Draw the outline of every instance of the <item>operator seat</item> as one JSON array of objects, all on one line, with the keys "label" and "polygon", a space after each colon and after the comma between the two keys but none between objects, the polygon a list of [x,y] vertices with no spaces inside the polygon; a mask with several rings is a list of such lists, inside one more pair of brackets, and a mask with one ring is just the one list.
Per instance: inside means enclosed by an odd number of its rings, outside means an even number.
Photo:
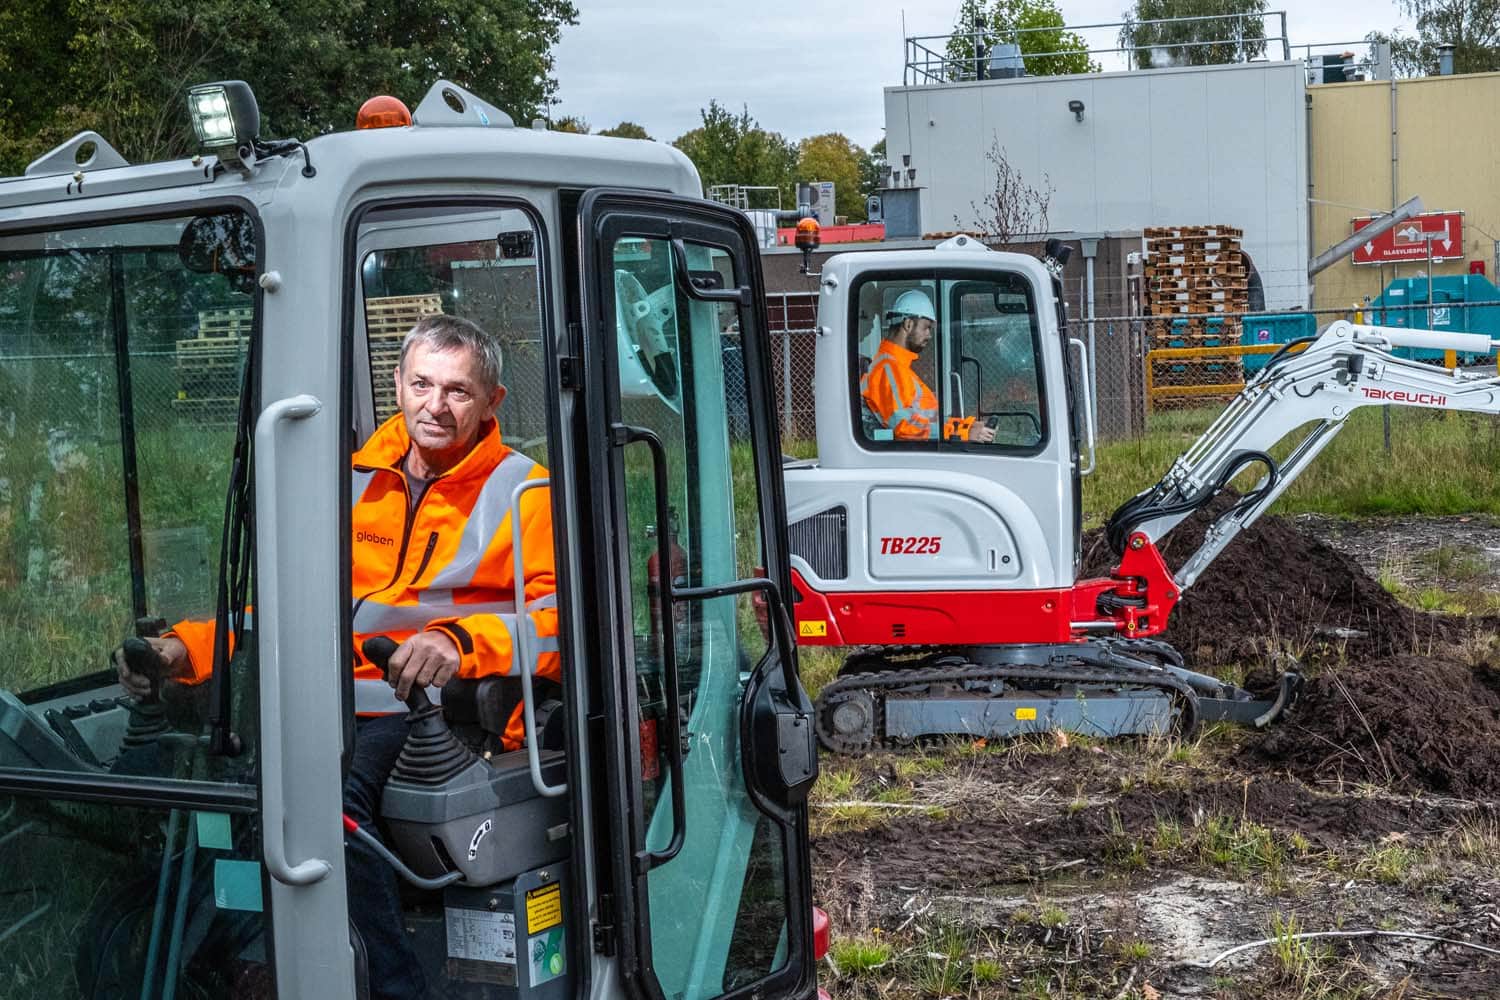
[{"label": "operator seat", "polygon": [[[523,701],[521,680],[513,674],[478,678],[453,678],[442,688],[443,715],[458,738],[478,752],[503,753],[503,737],[513,710]],[[532,686],[535,701],[534,714],[542,750],[561,750],[563,746],[563,714],[561,710],[561,687],[557,682],[533,675]]]}]

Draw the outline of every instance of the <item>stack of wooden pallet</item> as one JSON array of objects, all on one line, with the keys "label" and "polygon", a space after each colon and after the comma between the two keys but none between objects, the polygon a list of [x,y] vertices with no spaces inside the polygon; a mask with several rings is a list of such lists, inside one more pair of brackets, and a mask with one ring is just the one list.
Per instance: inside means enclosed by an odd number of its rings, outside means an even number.
[{"label": "stack of wooden pallet", "polygon": [[382,421],[396,412],[396,406],[392,373],[399,360],[401,344],[406,334],[424,317],[443,313],[441,296],[436,293],[418,295],[371,297],[365,299],[365,322],[377,419]]},{"label": "stack of wooden pallet", "polygon": [[[1240,344],[1243,314],[1248,306],[1246,263],[1240,245],[1243,231],[1230,225],[1154,227],[1145,229],[1146,251],[1145,259],[1147,332],[1149,347],[1210,349]],[[1243,382],[1243,369],[1239,356],[1206,354],[1195,357],[1153,361],[1152,381],[1158,384],[1233,386]]]},{"label": "stack of wooden pallet", "polygon": [[253,308],[246,306],[199,310],[197,337],[177,341],[175,346],[178,392],[173,402],[175,414],[183,421],[212,426],[232,425],[237,417],[242,368],[254,318]]}]

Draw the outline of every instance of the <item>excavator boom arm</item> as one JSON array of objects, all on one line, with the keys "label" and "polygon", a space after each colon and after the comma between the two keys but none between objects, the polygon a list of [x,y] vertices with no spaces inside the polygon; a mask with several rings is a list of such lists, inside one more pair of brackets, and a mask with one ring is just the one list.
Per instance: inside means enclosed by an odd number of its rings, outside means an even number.
[{"label": "excavator boom arm", "polygon": [[[1255,521],[1309,465],[1343,427],[1348,415],[1361,406],[1392,404],[1434,409],[1500,413],[1500,379],[1435,367],[1392,355],[1392,348],[1410,346],[1479,354],[1492,353],[1500,344],[1483,335],[1356,325],[1341,319],[1308,341],[1295,342],[1279,352],[1154,486],[1126,502],[1110,519],[1106,532],[1116,553],[1122,554],[1130,537],[1144,535],[1152,544],[1160,541],[1186,518],[1212,500],[1241,471],[1257,464],[1265,470],[1259,482],[1209,527],[1200,546],[1174,575],[1178,591],[1185,590],[1241,530]],[[1295,432],[1301,433],[1287,458],[1277,462],[1270,449]]]}]

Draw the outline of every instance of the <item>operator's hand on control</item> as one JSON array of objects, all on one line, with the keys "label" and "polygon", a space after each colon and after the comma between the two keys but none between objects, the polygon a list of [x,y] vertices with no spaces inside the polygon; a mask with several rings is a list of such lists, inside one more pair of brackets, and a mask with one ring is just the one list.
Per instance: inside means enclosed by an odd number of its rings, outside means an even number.
[{"label": "operator's hand on control", "polygon": [[400,645],[390,657],[386,680],[393,685],[397,698],[404,701],[414,685],[441,687],[456,675],[460,665],[460,653],[454,641],[443,632],[426,631],[415,634]]},{"label": "operator's hand on control", "polygon": [[[166,664],[159,680],[179,679],[190,675],[191,669],[187,648],[181,640],[173,636],[161,637],[146,637],[144,640]],[[117,671],[119,682],[132,697],[141,700],[150,696],[153,689],[153,678],[146,674],[132,671],[127,662],[124,645],[114,649],[111,659]]]},{"label": "operator's hand on control", "polygon": [[970,427],[968,431],[967,440],[973,443],[992,443],[995,438],[995,430],[982,421],[976,420]]}]

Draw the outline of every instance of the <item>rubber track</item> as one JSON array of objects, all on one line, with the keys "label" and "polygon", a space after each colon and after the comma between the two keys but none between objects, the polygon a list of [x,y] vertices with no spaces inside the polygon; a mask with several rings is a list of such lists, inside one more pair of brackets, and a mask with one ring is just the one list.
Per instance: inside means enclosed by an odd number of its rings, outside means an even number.
[{"label": "rubber track", "polygon": [[[884,694],[903,688],[943,682],[1042,681],[1084,685],[1125,685],[1158,689],[1176,697],[1181,707],[1182,715],[1179,733],[1184,737],[1191,735],[1198,722],[1197,696],[1190,686],[1173,676],[1146,669],[1108,669],[1077,664],[1068,666],[1044,667],[1018,665],[988,667],[971,663],[953,667],[900,669],[844,675],[825,686],[817,698],[815,714],[817,736],[825,747],[835,752],[855,754],[878,749],[893,749],[908,745],[882,738]],[[834,734],[827,722],[835,696],[855,689],[872,691],[876,712],[872,725],[874,739],[867,741],[848,741]]]}]

